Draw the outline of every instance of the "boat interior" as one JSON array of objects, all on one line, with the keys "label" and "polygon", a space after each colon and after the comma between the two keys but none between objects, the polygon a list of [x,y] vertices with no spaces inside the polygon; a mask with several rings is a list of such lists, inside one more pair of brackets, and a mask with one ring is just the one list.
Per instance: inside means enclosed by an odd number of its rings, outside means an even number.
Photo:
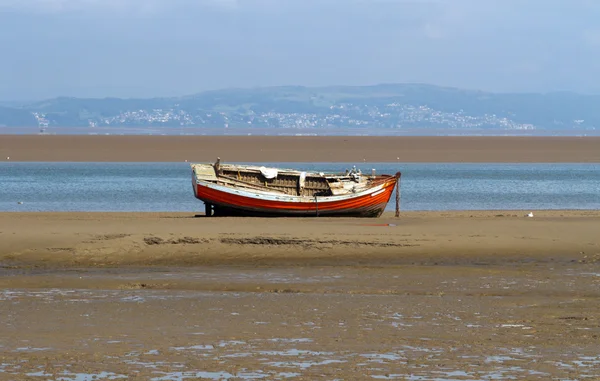
[{"label": "boat interior", "polygon": [[374,172],[368,177],[354,167],[345,173],[337,174],[298,171],[294,170],[245,165],[224,164],[218,159],[214,164],[191,164],[192,169],[198,181],[205,181],[227,186],[259,190],[296,196],[334,196],[354,193],[374,185],[374,183],[387,178],[390,176],[376,176]]}]

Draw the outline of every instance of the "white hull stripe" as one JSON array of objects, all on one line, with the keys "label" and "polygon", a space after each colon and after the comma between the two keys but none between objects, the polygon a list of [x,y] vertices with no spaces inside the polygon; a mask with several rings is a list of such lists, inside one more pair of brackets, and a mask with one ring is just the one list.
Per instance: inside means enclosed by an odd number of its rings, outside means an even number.
[{"label": "white hull stripe", "polygon": [[[280,202],[301,203],[315,203],[315,197],[284,195],[286,194],[277,195],[268,192],[256,191],[237,189],[204,181],[197,180],[197,184],[220,192],[230,194],[257,199]],[[323,196],[318,198],[318,202],[322,203],[342,201],[370,195],[375,196],[385,191],[386,182],[377,186],[359,192],[346,195],[332,196]]]}]

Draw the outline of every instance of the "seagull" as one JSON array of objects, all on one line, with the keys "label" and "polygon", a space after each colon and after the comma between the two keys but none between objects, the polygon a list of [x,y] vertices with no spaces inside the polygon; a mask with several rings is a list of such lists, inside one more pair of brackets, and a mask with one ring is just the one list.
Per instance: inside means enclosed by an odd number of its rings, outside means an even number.
[{"label": "seagull", "polygon": [[531,211],[528,215],[527,213],[527,217],[533,217],[533,213]]}]

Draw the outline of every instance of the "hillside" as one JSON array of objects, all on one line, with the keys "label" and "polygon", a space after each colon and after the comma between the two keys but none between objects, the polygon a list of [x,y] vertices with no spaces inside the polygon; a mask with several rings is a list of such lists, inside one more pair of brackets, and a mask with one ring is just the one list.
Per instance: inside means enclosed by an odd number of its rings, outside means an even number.
[{"label": "hillside", "polygon": [[600,96],[571,93],[550,93],[546,94],[526,93],[492,93],[418,84],[384,84],[371,86],[336,86],[315,88],[292,86],[208,91],[193,95],[173,98],[129,99],[110,98],[90,99],[63,97],[17,106],[6,102],[0,108],[0,126],[38,125],[43,126],[146,126],[249,127],[292,128],[401,128],[496,129],[518,130],[529,129],[592,129],[600,126]]},{"label": "hillside", "polygon": [[37,125],[38,122],[33,114],[27,110],[12,107],[8,107],[0,105],[0,126],[16,126],[16,127]]}]

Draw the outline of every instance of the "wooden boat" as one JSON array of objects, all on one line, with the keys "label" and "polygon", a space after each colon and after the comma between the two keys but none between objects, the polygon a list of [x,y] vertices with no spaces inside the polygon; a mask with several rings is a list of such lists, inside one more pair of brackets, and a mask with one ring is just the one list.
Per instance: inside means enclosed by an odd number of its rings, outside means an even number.
[{"label": "wooden boat", "polygon": [[[394,175],[365,175],[355,168],[342,174],[331,174],[247,165],[222,164],[219,159],[213,164],[191,164],[194,195],[205,203],[206,215],[271,216],[334,216],[379,217],[383,212],[392,194],[395,187],[399,187],[400,171]],[[398,213],[398,195],[396,208]]]}]

